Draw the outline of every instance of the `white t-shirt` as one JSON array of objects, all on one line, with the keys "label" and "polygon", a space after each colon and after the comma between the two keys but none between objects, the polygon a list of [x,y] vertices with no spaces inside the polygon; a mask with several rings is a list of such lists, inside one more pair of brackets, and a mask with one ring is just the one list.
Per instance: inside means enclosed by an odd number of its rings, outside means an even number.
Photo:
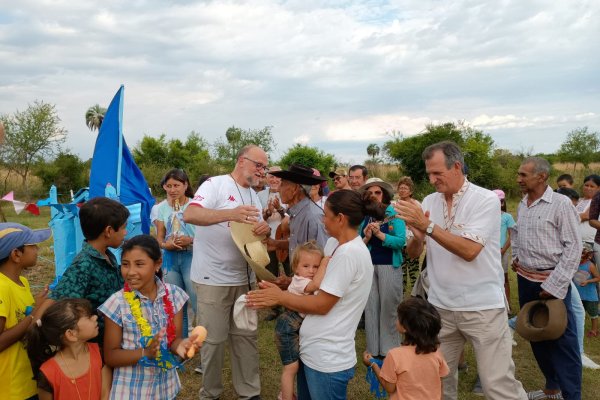
[{"label": "white t-shirt", "polygon": [[[277,198],[281,206],[284,207],[286,206],[281,202],[281,198],[279,192],[270,192],[269,188],[257,193],[262,205],[263,209],[267,208],[269,203],[270,202]],[[273,213],[266,221],[269,225],[271,229],[271,238],[275,239],[277,227],[281,224],[282,218],[281,214],[275,210]]]},{"label": "white t-shirt", "polygon": [[168,202],[167,201],[166,199],[155,205],[151,208],[150,218],[151,222],[155,227],[156,229],[156,221],[158,218],[158,213],[160,206]]},{"label": "white t-shirt", "polygon": [[300,331],[300,357],[303,363],[309,367],[321,372],[329,373],[342,371],[353,367],[357,361],[354,342],[355,334],[362,312],[365,307],[371,287],[373,275],[373,267],[369,251],[360,236],[338,247],[338,241],[334,238],[329,239],[324,250],[325,255],[330,255],[335,251],[329,263],[323,280],[320,286],[320,290],[340,298],[327,315],[307,315],[302,324]]},{"label": "white t-shirt", "polygon": [[[428,299],[430,303],[442,309],[454,311],[475,311],[501,308],[505,307],[503,287],[504,280],[501,262],[500,243],[501,210],[497,195],[493,192],[469,183],[469,187],[458,201],[454,221],[450,230],[454,235],[476,237],[484,241],[485,245],[475,259],[469,262],[445,249],[430,237],[426,237],[427,259],[427,267],[430,284]],[[436,229],[445,229],[443,209],[445,200],[443,193],[432,193],[423,200],[422,209],[430,212],[430,220],[436,224]]]},{"label": "white t-shirt", "polygon": [[[196,226],[195,236],[193,244],[193,256],[191,268],[191,280],[200,284],[216,286],[237,286],[247,284],[250,276],[250,282],[255,282],[255,275],[248,265],[231,237],[229,222],[223,222],[207,226]],[[194,207],[201,206],[208,209],[221,210],[232,209],[242,205],[253,205],[262,213],[262,207],[254,189],[238,186],[230,175],[223,175],[207,179],[198,189],[189,206]]]},{"label": "white t-shirt", "polygon": [[[297,295],[309,295],[313,293],[306,293],[305,290],[307,285],[312,281],[311,279],[294,274],[291,282],[287,289],[291,293]],[[307,315],[304,313],[298,313],[303,318]]]},{"label": "white t-shirt", "polygon": [[[582,237],[582,241],[590,243],[593,243],[597,230],[591,226],[590,227],[589,221],[584,221],[579,223],[580,233]],[[578,215],[588,210],[591,204],[591,199],[581,199],[577,205],[576,208]]]}]

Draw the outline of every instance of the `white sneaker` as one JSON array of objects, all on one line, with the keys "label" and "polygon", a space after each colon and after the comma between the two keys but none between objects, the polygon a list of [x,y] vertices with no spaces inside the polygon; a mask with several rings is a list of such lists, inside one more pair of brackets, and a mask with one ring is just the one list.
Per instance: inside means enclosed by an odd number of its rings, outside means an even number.
[{"label": "white sneaker", "polygon": [[582,353],[581,356],[582,362],[582,366],[585,368],[596,369],[600,369],[600,365],[599,365],[589,358],[586,354]]}]

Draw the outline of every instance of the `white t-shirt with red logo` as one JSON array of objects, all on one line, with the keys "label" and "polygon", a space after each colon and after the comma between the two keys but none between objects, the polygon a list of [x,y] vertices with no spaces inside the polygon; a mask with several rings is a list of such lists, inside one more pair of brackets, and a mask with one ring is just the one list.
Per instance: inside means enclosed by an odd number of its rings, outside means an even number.
[{"label": "white t-shirt with red logo", "polygon": [[[247,264],[241,253],[233,241],[230,231],[230,222],[223,222],[207,226],[197,226],[193,246],[193,258],[191,268],[191,280],[200,284],[216,286],[240,286],[255,281],[255,274]],[[208,209],[219,210],[232,209],[242,205],[254,205],[262,213],[262,207],[255,191],[251,187],[246,188],[237,184],[230,175],[222,175],[207,179],[197,191],[189,206],[194,207],[200,206]]]}]

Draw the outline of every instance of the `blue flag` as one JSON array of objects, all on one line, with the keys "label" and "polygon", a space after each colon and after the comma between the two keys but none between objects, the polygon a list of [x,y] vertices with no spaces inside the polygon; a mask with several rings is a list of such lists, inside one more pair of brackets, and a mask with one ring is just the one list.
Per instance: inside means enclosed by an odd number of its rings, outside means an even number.
[{"label": "blue flag", "polygon": [[110,104],[103,120],[97,137],[91,166],[89,194],[90,198],[105,196],[105,187],[110,183],[116,190],[119,201],[126,206],[138,203],[142,205],[141,216],[142,232],[148,234],[150,230],[150,211],[155,202],[151,194],[147,183],[142,173],[136,164],[125,142],[122,131],[123,102],[124,88],[122,84]]}]

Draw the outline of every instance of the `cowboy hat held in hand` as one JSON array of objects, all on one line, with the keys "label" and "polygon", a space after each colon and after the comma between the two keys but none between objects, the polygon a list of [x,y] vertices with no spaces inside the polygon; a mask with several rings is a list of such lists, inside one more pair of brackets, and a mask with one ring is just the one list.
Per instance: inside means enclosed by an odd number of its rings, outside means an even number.
[{"label": "cowboy hat held in hand", "polygon": [[536,300],[526,303],[520,311],[517,317],[517,321],[515,329],[523,338],[531,342],[536,342],[550,340],[555,340],[562,336],[567,326],[567,312],[563,300],[559,299],[550,299],[548,300]]},{"label": "cowboy hat held in hand", "polygon": [[259,279],[264,280],[271,281],[277,278],[265,268],[269,264],[270,260],[266,246],[262,242],[266,235],[256,236],[253,232],[253,225],[236,222],[231,222],[231,235],[234,242],[244,257]]}]

